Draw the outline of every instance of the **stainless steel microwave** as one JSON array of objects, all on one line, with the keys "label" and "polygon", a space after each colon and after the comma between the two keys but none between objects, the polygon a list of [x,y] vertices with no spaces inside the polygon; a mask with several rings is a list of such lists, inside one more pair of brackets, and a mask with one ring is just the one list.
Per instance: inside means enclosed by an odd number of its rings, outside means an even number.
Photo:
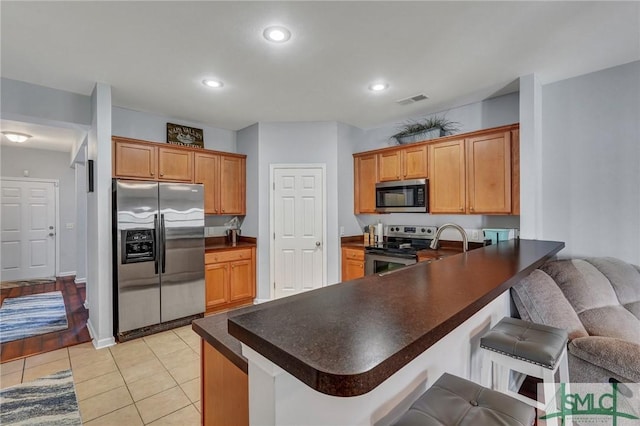
[{"label": "stainless steel microwave", "polygon": [[410,180],[383,182],[376,184],[376,211],[381,213],[404,212],[415,212],[424,213],[428,212],[428,179],[415,179]]}]

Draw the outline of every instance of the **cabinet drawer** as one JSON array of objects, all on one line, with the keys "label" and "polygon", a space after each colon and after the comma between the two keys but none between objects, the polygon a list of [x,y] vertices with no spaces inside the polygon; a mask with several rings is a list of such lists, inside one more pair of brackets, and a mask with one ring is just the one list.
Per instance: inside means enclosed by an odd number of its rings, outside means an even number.
[{"label": "cabinet drawer", "polygon": [[354,260],[364,260],[364,252],[363,250],[351,249],[345,249],[345,255],[347,259]]},{"label": "cabinet drawer", "polygon": [[251,249],[244,249],[240,250],[236,250],[213,252],[205,253],[205,263],[208,264],[212,263],[229,262],[238,260],[242,260],[251,259]]}]

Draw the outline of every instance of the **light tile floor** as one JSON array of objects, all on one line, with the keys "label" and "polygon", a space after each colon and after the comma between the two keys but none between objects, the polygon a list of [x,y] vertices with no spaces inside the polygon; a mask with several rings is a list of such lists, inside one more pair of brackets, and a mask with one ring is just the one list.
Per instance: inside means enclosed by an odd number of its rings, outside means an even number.
[{"label": "light tile floor", "polygon": [[97,350],[90,342],[6,363],[0,365],[0,389],[71,368],[83,424],[88,426],[107,425],[200,425],[200,337],[187,326]]}]

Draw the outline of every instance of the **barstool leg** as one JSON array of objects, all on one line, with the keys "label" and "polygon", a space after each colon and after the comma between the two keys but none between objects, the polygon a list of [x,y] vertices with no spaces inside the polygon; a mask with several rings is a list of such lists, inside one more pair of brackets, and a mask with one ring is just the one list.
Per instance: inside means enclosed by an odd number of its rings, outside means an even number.
[{"label": "barstool leg", "polygon": [[498,376],[497,380],[498,384],[497,390],[504,393],[508,393],[509,389],[510,369],[509,367],[498,364]]},{"label": "barstool leg", "polygon": [[[553,413],[558,411],[558,401],[556,397],[555,370],[545,370],[543,374],[543,387],[544,405],[546,414]],[[546,426],[555,426],[559,425],[557,416],[546,420]]]}]

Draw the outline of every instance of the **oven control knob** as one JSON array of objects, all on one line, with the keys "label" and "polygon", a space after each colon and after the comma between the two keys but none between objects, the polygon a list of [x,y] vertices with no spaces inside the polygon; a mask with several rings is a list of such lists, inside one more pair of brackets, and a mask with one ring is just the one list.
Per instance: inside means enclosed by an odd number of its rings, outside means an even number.
[{"label": "oven control knob", "polygon": [[400,229],[401,228],[397,227],[395,229],[396,232],[400,231]]},{"label": "oven control knob", "polygon": [[426,232],[426,228],[422,228],[421,231],[421,232],[425,233]]}]

